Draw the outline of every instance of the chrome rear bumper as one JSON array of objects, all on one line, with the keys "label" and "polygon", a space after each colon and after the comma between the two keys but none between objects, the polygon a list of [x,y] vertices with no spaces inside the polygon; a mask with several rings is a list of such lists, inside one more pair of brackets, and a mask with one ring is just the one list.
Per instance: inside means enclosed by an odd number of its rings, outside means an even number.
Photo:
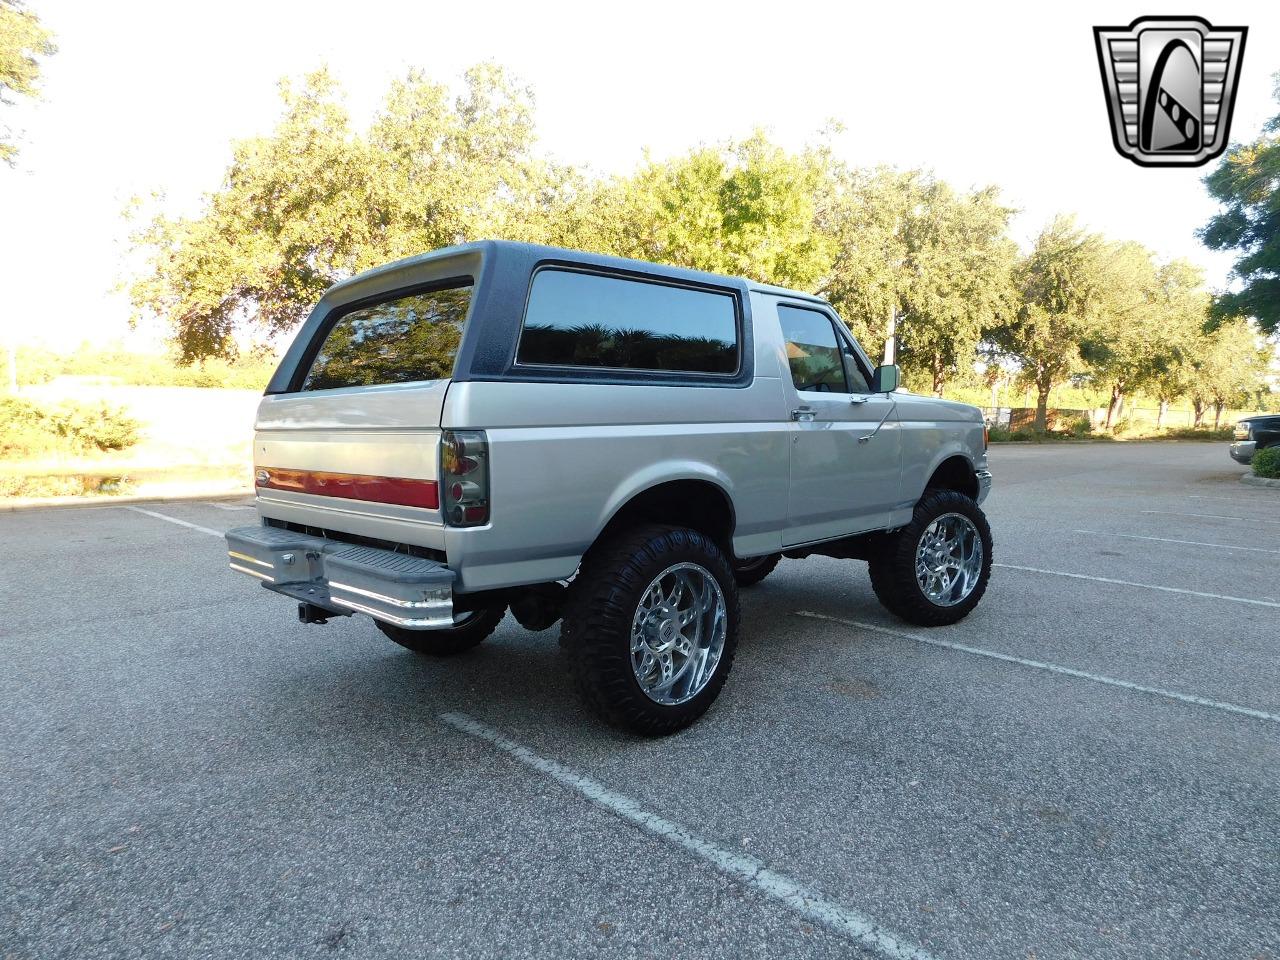
[{"label": "chrome rear bumper", "polygon": [[357,611],[398,626],[417,629],[434,629],[454,626],[452,593],[456,573],[440,562],[381,549],[335,541],[268,526],[234,528],[226,533],[230,568],[260,580],[266,588],[339,615]]}]

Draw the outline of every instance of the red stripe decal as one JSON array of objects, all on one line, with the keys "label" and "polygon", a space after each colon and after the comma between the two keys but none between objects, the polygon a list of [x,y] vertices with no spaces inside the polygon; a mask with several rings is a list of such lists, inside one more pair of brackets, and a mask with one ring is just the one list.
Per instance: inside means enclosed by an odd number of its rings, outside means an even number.
[{"label": "red stripe decal", "polygon": [[263,488],[364,501],[404,505],[434,509],[439,508],[439,490],[437,481],[429,480],[361,475],[271,467],[255,467],[257,488]]}]

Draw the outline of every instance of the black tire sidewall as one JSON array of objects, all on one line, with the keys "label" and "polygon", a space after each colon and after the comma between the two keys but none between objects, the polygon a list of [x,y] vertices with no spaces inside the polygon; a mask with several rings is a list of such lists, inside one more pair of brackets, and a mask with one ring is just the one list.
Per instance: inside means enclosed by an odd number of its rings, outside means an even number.
[{"label": "black tire sidewall", "polygon": [[[989,582],[993,556],[993,541],[989,523],[979,505],[971,498],[957,491],[947,490],[929,490],[917,503],[911,523],[889,536],[880,555],[870,562],[872,584],[879,599],[892,613],[916,625],[935,626],[955,623],[967,616],[983,598]],[[954,605],[942,606],[935,603],[921,589],[915,574],[916,550],[926,527],[939,517],[951,513],[961,514],[973,523],[981,540],[983,555],[978,583],[968,597]]]},{"label": "black tire sidewall", "polygon": [[[600,546],[585,558],[582,571],[575,582],[562,627],[564,645],[570,657],[575,681],[588,704],[610,724],[641,735],[660,736],[680,730],[698,719],[714,702],[726,682],[736,651],[740,621],[736,579],[729,561],[711,539],[692,529],[645,525]],[[722,653],[710,680],[696,696],[681,704],[662,704],[651,699],[641,688],[632,668],[630,642],[632,621],[639,602],[654,578],[670,566],[686,561],[705,568],[718,583],[726,604],[726,634]]]},{"label": "black tire sidewall", "polygon": [[476,646],[489,636],[505,616],[506,606],[498,606],[479,610],[477,615],[464,623],[450,628],[431,630],[413,630],[380,621],[374,621],[379,630],[391,640],[417,654],[431,656],[449,656],[459,654]]}]

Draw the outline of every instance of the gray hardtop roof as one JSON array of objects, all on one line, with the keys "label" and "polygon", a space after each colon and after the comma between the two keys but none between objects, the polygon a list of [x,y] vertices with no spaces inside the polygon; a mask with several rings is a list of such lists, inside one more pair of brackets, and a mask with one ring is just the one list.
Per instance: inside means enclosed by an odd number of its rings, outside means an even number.
[{"label": "gray hardtop roof", "polygon": [[789,299],[805,301],[826,306],[830,306],[826,300],[816,295],[803,292],[770,284],[749,282],[749,289],[753,292]]},{"label": "gray hardtop roof", "polygon": [[751,291],[820,303],[826,302],[813,295],[772,285],[753,282],[744,278],[666,265],[643,260],[619,257],[559,247],[505,240],[480,240],[447,247],[411,256],[372,268],[336,284],[326,292],[326,297],[352,286],[363,286],[370,280],[386,274],[412,271],[412,267],[450,258],[478,254],[483,258],[493,254],[524,262],[532,260],[564,261],[704,284],[735,287]]}]

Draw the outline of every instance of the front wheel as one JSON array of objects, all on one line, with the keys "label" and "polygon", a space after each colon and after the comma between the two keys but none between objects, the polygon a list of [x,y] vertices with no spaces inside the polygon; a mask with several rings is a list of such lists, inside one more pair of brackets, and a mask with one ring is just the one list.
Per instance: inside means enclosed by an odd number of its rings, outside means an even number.
[{"label": "front wheel", "polygon": [[993,545],[989,524],[976,502],[958,491],[929,489],[916,505],[911,523],[885,537],[882,547],[869,562],[870,579],[876,596],[887,609],[905,621],[922,626],[939,626],[959,622],[975,608],[986,590],[990,575]]},{"label": "front wheel", "polygon": [[767,577],[777,566],[781,558],[780,554],[776,553],[742,559],[735,559],[732,565],[735,578],[740,587],[747,587],[755,585]]},{"label": "front wheel", "polygon": [[420,630],[409,629],[375,620],[376,625],[381,632],[396,643],[418,654],[432,656],[449,656],[459,654],[476,646],[490,635],[506,614],[506,606],[497,606],[455,614],[453,627],[440,629]]},{"label": "front wheel", "polygon": [[562,638],[578,688],[589,705],[609,724],[643,735],[665,735],[683,728],[697,720],[717,697],[727,678],[737,645],[739,618],[737,585],[729,562],[713,541],[695,530],[645,525],[591,550],[574,582],[562,625]]}]

